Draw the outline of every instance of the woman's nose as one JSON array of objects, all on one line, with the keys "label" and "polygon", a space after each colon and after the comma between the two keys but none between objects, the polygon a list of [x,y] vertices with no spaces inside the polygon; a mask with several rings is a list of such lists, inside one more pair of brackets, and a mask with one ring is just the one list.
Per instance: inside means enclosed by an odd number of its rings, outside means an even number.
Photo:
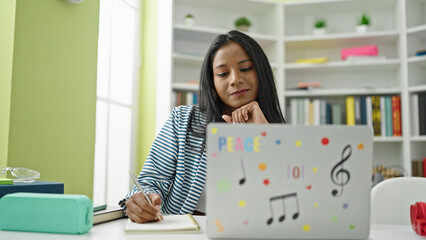
[{"label": "woman's nose", "polygon": [[242,76],[237,72],[239,71],[233,71],[231,74],[231,79],[230,84],[232,85],[244,83],[243,82]]}]

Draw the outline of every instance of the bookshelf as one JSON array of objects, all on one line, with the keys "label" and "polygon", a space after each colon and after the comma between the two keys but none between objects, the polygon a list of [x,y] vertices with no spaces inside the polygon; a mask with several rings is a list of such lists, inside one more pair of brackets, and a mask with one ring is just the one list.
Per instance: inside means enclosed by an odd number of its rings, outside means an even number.
[{"label": "bookshelf", "polygon": [[[417,117],[411,103],[414,95],[426,92],[426,56],[415,56],[416,51],[426,48],[426,0],[324,0],[290,1],[286,2],[254,0],[219,0],[215,1],[201,0],[173,0],[169,20],[166,26],[172,32],[171,53],[157,56],[161,62],[171,63],[164,67],[170,70],[170,77],[165,80],[170,86],[171,93],[167,99],[170,107],[157,110],[164,115],[169,115],[172,107],[173,92],[197,92],[198,86],[187,82],[198,80],[205,52],[215,37],[232,29],[234,20],[243,15],[251,20],[253,25],[248,33],[263,47],[273,69],[282,108],[288,120],[291,99],[307,98],[314,99],[323,99],[344,106],[346,96],[388,96],[397,95],[401,97],[402,136],[388,137],[374,137],[374,165],[394,166],[399,165],[405,168],[411,174],[411,161],[415,159],[419,160],[426,156],[426,137],[413,132],[413,119]],[[341,60],[340,52],[342,48],[355,47],[364,45],[377,45],[380,55],[386,58],[370,62],[350,62]],[[360,34],[355,31],[357,19],[362,13],[367,13],[371,16],[372,24],[366,33]],[[315,36],[312,31],[312,23],[316,17],[326,17],[328,23],[327,32],[321,36]],[[323,64],[297,64],[296,60],[303,58],[315,58],[326,57],[330,60]],[[296,90],[298,82],[320,82],[322,86],[318,89]],[[195,24],[191,26],[185,25],[184,16],[188,13],[194,15]],[[162,125],[164,119],[158,119],[157,127]]]}]

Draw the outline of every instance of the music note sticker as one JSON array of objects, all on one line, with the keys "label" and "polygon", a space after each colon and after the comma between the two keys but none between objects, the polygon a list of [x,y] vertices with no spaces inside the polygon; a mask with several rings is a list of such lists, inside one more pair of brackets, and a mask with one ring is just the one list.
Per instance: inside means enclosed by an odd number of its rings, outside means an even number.
[{"label": "music note sticker", "polygon": [[271,216],[267,221],[267,225],[271,225],[273,222],[274,217],[274,213],[272,203],[276,201],[282,201],[283,207],[283,214],[279,217],[278,221],[282,223],[285,219],[286,215],[286,208],[285,201],[288,199],[292,199],[294,198],[296,202],[296,212],[293,214],[292,219],[294,220],[298,218],[300,209],[299,210],[299,205],[297,193],[295,192],[293,193],[291,193],[277,196],[271,197],[269,201]]},{"label": "music note sticker", "polygon": [[239,184],[242,185],[246,182],[246,176],[244,164],[242,159],[240,159],[241,165],[243,176],[239,181]]},{"label": "music note sticker", "polygon": [[346,145],[348,146],[345,146],[342,152],[342,158],[333,168],[331,172],[331,176],[332,182],[336,185],[340,187],[340,192],[337,188],[332,190],[332,195],[336,197],[338,197],[342,195],[344,186],[349,182],[350,178],[350,172],[346,169],[344,168],[343,164],[350,158],[351,154],[351,150],[352,150],[350,145]]}]

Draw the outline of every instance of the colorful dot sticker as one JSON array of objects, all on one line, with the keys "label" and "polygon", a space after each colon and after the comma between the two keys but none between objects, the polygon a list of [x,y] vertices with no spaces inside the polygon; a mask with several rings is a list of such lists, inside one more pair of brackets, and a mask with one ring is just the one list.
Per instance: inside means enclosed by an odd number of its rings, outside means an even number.
[{"label": "colorful dot sticker", "polygon": [[211,127],[211,132],[212,134],[216,134],[218,131],[218,129],[214,127],[212,129]]},{"label": "colorful dot sticker", "polygon": [[267,178],[266,177],[263,181],[263,183],[266,187],[267,186],[270,184],[270,180]]},{"label": "colorful dot sticker", "polygon": [[276,145],[280,145],[281,144],[281,140],[277,139],[276,141]]},{"label": "colorful dot sticker", "polygon": [[318,171],[317,167],[313,167],[312,170],[312,172],[316,173]]},{"label": "colorful dot sticker", "polygon": [[267,167],[268,166],[264,163],[260,163],[258,166],[259,170],[261,171],[265,171]]},{"label": "colorful dot sticker", "polygon": [[318,203],[314,203],[313,205],[314,207],[318,207],[320,205]]},{"label": "colorful dot sticker", "polygon": [[336,222],[337,220],[337,216],[333,216],[332,219],[332,221]]},{"label": "colorful dot sticker", "polygon": [[349,229],[352,230],[356,227],[355,226],[351,224],[350,226],[349,224]]},{"label": "colorful dot sticker", "polygon": [[325,138],[322,138],[321,142],[324,146],[329,144],[329,139],[327,137],[323,137]]},{"label": "colorful dot sticker", "polygon": [[310,231],[310,225],[307,225],[307,224],[303,226],[303,231],[308,232]]},{"label": "colorful dot sticker", "polygon": [[359,150],[363,150],[364,148],[364,146],[361,142],[359,145],[358,143],[358,148]]},{"label": "colorful dot sticker", "polygon": [[347,204],[349,203],[344,203],[342,207],[344,208],[342,209],[347,209],[349,205]]},{"label": "colorful dot sticker", "polygon": [[300,142],[302,141],[298,140],[295,142],[295,146],[298,147],[300,147],[302,143]]},{"label": "colorful dot sticker", "polygon": [[246,203],[246,201],[244,200],[240,200],[238,203],[239,207],[245,207]]},{"label": "colorful dot sticker", "polygon": [[231,189],[231,182],[227,179],[223,179],[219,180],[219,181],[217,185],[217,188],[218,192],[223,194],[227,192]]}]

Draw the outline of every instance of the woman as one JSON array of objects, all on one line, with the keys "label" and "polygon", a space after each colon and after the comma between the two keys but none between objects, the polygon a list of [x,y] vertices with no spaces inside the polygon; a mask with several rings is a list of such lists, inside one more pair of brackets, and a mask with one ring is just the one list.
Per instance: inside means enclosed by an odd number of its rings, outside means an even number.
[{"label": "woman", "polygon": [[170,117],[156,138],[151,148],[150,152],[138,179],[151,201],[152,207],[135,187],[120,203],[132,221],[140,223],[161,220],[161,212],[167,214],[181,214],[205,212],[204,188],[206,177],[206,153],[205,144],[207,124],[211,122],[246,123],[264,124],[269,123],[286,123],[280,108],[272,70],[266,56],[260,46],[252,38],[245,34],[237,31],[231,31],[226,34],[219,35],[212,43],[205,57],[201,70],[198,106],[180,106],[174,109]]}]

